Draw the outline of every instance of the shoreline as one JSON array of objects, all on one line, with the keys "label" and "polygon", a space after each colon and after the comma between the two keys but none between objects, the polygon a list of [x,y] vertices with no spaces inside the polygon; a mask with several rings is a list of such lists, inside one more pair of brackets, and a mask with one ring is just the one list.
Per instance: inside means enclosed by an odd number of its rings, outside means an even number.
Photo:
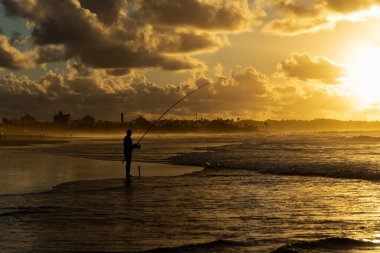
[{"label": "shoreline", "polygon": [[[0,171],[0,195],[37,193],[46,192],[61,184],[70,182],[113,179],[123,179],[125,176],[124,164],[119,161],[111,161],[91,159],[85,158],[34,152],[15,152],[11,149],[0,149],[0,157],[2,161],[2,167]],[[132,163],[132,168],[131,172],[132,176],[138,176],[138,166],[140,166],[141,178],[153,177],[163,177],[178,176],[194,172],[203,170],[203,167],[140,162],[137,161]]]},{"label": "shoreline", "polygon": [[69,140],[66,140],[62,138],[57,138],[37,137],[33,136],[28,139],[26,138],[12,138],[0,139],[0,147],[4,148],[19,147],[23,147],[35,145],[48,144],[60,144],[69,143]]}]

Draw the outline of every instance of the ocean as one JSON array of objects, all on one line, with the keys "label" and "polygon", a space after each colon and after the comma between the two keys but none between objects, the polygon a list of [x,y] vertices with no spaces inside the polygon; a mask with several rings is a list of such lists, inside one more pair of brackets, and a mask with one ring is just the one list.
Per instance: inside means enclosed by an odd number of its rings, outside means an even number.
[{"label": "ocean", "polygon": [[[124,170],[122,162],[122,136],[115,138],[75,138],[68,143],[22,147],[1,147],[0,152],[0,249],[4,252],[243,252],[380,252],[380,132],[264,133],[251,134],[151,135],[142,142],[142,149],[135,152],[132,172],[135,176],[129,181],[123,180]],[[137,169],[140,165],[142,177],[137,177]]]}]

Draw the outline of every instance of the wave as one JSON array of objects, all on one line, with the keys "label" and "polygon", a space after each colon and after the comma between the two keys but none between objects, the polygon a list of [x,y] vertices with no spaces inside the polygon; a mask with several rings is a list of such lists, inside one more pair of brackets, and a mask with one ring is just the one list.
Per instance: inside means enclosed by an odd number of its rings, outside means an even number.
[{"label": "wave", "polygon": [[358,179],[372,181],[380,181],[380,164],[366,161],[343,161],[320,158],[316,157],[310,160],[289,158],[288,160],[276,160],[272,158],[264,159],[253,159],[249,157],[243,157],[238,155],[235,157],[227,157],[226,152],[208,152],[206,153],[199,153],[181,154],[171,158],[170,163],[182,165],[198,166],[202,166],[206,169],[221,169],[254,171],[263,174],[268,174],[292,176],[323,177],[345,179]]},{"label": "wave", "polygon": [[246,242],[242,242],[229,240],[219,239],[220,240],[216,240],[208,242],[191,244],[187,244],[175,247],[162,247],[148,250],[144,251],[139,251],[139,253],[153,253],[164,252],[171,253],[192,252],[210,252],[210,250],[223,250],[223,252],[228,252],[228,248],[229,249],[236,247],[248,247],[253,246],[253,244]]},{"label": "wave", "polygon": [[[318,164],[317,166],[309,165],[306,166],[302,165],[296,165],[287,167],[285,166],[278,168],[268,167],[270,168],[260,168],[256,171],[262,174],[269,174],[289,176],[321,177],[341,179],[355,179],[373,181],[380,181],[380,173],[369,168],[365,167],[348,165],[349,164],[341,165],[330,164],[322,165]],[[312,169],[315,167],[315,170]]]},{"label": "wave", "polygon": [[327,252],[325,251],[334,252],[347,252],[347,250],[373,250],[379,247],[380,245],[369,241],[359,240],[349,238],[341,237],[333,237],[317,240],[301,242],[290,243],[279,248],[271,252],[274,253],[293,253],[311,252],[309,251],[318,252]]},{"label": "wave", "polygon": [[34,214],[49,213],[54,212],[58,209],[60,209],[59,207],[49,206],[39,206],[37,207],[10,207],[0,208],[0,217],[19,216],[30,214]]},{"label": "wave", "polygon": [[371,142],[380,142],[380,137],[375,136],[359,135],[358,136],[346,137],[340,137],[335,139],[347,142],[362,142],[366,143]]},{"label": "wave", "polygon": [[246,141],[239,144],[228,145],[216,147],[210,147],[203,152],[184,153],[171,157],[167,161],[170,163],[181,165],[202,166],[208,169],[220,169],[249,170],[264,174],[337,178],[346,179],[357,179],[373,181],[380,181],[380,137],[362,136],[355,136],[353,137],[344,137],[344,140],[350,140],[349,142],[337,140],[333,141],[322,138],[315,140],[302,142],[298,139],[290,140]]}]

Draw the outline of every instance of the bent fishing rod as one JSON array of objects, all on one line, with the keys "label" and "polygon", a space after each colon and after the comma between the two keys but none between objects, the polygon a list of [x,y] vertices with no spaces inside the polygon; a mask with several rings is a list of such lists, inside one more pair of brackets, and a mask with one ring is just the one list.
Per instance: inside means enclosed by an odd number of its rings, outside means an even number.
[{"label": "bent fishing rod", "polygon": [[183,100],[188,97],[194,93],[198,90],[204,87],[210,83],[208,82],[196,88],[184,96],[176,102],[162,114],[161,115],[161,116],[156,119],[142,136],[138,141],[136,144],[137,146],[145,136],[146,134],[150,132],[150,131],[165,115],[178,104]]}]

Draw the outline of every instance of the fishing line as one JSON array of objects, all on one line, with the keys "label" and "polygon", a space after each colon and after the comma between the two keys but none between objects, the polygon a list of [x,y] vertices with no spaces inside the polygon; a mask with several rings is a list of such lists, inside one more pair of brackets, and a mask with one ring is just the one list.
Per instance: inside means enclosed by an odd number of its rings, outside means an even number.
[{"label": "fishing line", "polygon": [[136,144],[137,146],[145,136],[166,114],[173,108],[183,100],[188,97],[194,93],[198,90],[204,87],[209,84],[208,82],[198,87],[187,94],[180,99],[176,102],[169,108],[159,117],[155,120],[147,130],[138,141]]}]

